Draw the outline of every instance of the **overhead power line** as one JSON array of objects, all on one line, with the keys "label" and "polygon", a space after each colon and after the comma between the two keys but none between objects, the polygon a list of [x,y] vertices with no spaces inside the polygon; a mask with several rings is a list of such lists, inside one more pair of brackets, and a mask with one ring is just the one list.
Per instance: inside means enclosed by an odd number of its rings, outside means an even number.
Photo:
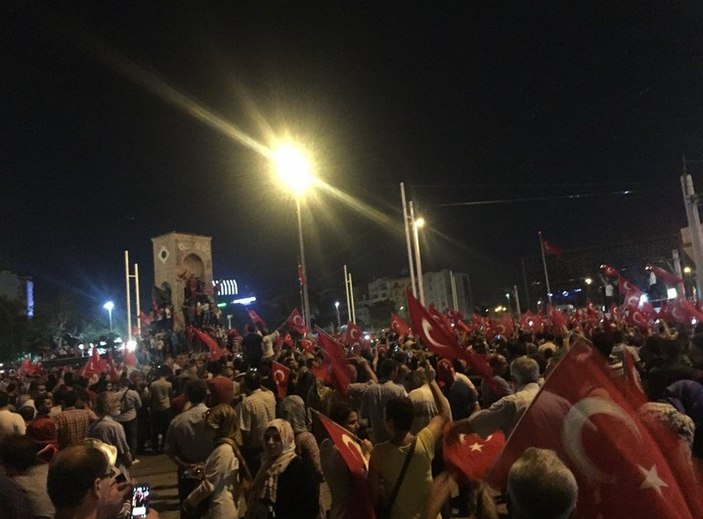
[{"label": "overhead power line", "polygon": [[530,202],[549,201],[553,200],[593,198],[611,196],[627,196],[652,192],[661,192],[667,189],[649,189],[645,190],[625,190],[602,193],[581,193],[561,195],[554,195],[534,197],[517,198],[473,201],[432,204],[427,204],[439,207],[468,206],[493,205],[502,204]]}]

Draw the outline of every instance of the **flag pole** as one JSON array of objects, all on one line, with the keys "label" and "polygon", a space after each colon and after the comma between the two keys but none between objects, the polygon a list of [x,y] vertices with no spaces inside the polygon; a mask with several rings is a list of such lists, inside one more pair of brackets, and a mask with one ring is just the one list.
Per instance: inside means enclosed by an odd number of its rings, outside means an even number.
[{"label": "flag pole", "polygon": [[409,224],[410,222],[410,217],[407,206],[404,183],[401,182],[400,185],[403,215],[404,224],[409,265],[410,279],[412,292],[414,297],[417,297],[415,277],[412,252],[411,240]]},{"label": "flag pole", "polygon": [[131,304],[130,281],[129,258],[129,253],[126,249],[124,252],[125,268],[126,294],[126,305],[127,327],[127,332],[128,340],[132,340],[131,317]]},{"label": "flag pole", "polygon": [[348,275],[349,290],[351,303],[351,320],[355,325],[356,323],[355,307],[353,287],[352,275],[350,272]]},{"label": "flag pole", "polygon": [[548,300],[551,305],[552,299],[552,295],[549,280],[546,259],[545,255],[543,238],[541,230],[538,233],[540,242],[541,254],[544,271],[547,291]]},{"label": "flag pole", "polygon": [[347,429],[330,418],[317,410],[312,408],[312,407],[307,408],[315,414],[321,416],[323,416],[331,421],[347,432],[349,436],[359,443],[363,441],[353,433]]},{"label": "flag pole", "polygon": [[139,317],[141,311],[140,304],[140,294],[139,277],[139,273],[138,264],[134,263],[135,292],[135,297],[137,317],[137,333],[140,338],[141,336],[141,320]]}]

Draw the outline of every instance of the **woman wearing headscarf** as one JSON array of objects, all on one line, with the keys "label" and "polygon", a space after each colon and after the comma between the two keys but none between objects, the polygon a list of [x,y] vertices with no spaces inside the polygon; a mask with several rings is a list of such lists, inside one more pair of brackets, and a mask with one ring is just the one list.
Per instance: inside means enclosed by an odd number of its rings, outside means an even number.
[{"label": "woman wearing headscarf", "polygon": [[320,458],[320,450],[314,435],[309,430],[310,422],[304,401],[299,395],[293,395],[287,397],[280,402],[278,408],[278,417],[289,422],[293,430],[296,447],[296,452],[303,460],[310,469],[316,474],[318,482],[322,482],[324,478]]},{"label": "woman wearing headscarf", "polygon": [[254,480],[248,504],[248,518],[253,519],[315,519],[319,512],[319,484],[313,472],[296,453],[296,447],[293,429],[288,421],[281,419],[274,419],[269,423],[264,435],[264,452],[261,467]]},{"label": "woman wearing headscarf", "polygon": [[203,480],[189,495],[183,505],[185,510],[191,512],[195,510],[199,504],[209,498],[209,505],[205,518],[210,519],[229,519],[238,517],[237,504],[235,497],[240,470],[246,474],[245,467],[240,467],[236,445],[233,439],[235,432],[235,412],[229,404],[220,404],[211,409],[204,417],[208,426],[215,430],[214,449],[208,457],[203,468]]}]

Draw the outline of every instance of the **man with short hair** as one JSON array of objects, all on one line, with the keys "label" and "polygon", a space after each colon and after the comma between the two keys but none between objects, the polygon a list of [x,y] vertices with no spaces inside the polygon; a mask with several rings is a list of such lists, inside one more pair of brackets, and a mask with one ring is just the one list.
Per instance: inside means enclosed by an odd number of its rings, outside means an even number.
[{"label": "man with short hair", "polygon": [[[116,482],[116,476],[120,473],[110,465],[107,455],[100,449],[90,445],[80,444],[68,447],[57,454],[50,464],[47,480],[48,493],[56,509],[56,519],[86,519],[113,518],[119,513],[125,500],[132,488],[128,482]],[[151,510],[148,518],[157,518],[158,514]]]},{"label": "man with short hair", "polygon": [[171,383],[166,378],[170,373],[170,369],[166,366],[161,366],[158,370],[158,378],[150,384],[149,389],[151,400],[152,446],[152,452],[159,452],[163,451],[163,447],[160,441],[165,441],[167,431],[171,417],[171,395],[173,387]]},{"label": "man with short hair", "polygon": [[124,429],[127,441],[133,458],[132,463],[136,463],[140,460],[136,459],[138,444],[138,425],[137,414],[142,406],[142,400],[138,393],[130,387],[131,381],[127,378],[120,378],[119,383],[120,389],[112,396],[115,400],[114,405],[118,413],[114,418]]},{"label": "man with short hair", "polygon": [[537,394],[540,388],[538,381],[540,374],[539,365],[535,360],[527,356],[520,356],[510,364],[510,371],[516,386],[515,393],[503,397],[488,408],[475,413],[467,419],[454,422],[454,426],[459,432],[464,433],[477,432],[480,436],[485,437],[497,430],[501,430],[508,437]]},{"label": "man with short hair", "polygon": [[431,467],[437,443],[441,438],[443,429],[450,417],[450,408],[434,379],[435,374],[427,362],[426,368],[432,393],[439,412],[415,437],[410,431],[413,420],[413,404],[408,397],[392,397],[385,406],[385,423],[390,440],[374,446],[369,463],[369,476],[374,504],[377,508],[381,502],[388,502],[390,495],[398,483],[406,457],[410,456],[409,463],[390,511],[393,518],[419,519],[429,498],[432,484],[432,474]]},{"label": "man with short hair", "polygon": [[[205,382],[201,380],[192,380],[185,385],[185,392],[191,405],[189,409],[176,416],[170,424],[166,436],[165,451],[177,465],[178,487],[178,493],[181,504],[189,495],[200,483],[200,480],[192,476],[200,469],[214,447],[212,435],[203,417],[209,411],[204,402],[207,395],[207,387]],[[181,518],[198,517],[205,509],[200,507],[195,511],[195,515],[190,515],[181,510]]]},{"label": "man with short hair", "polygon": [[98,418],[88,426],[87,437],[97,439],[109,445],[114,446],[117,450],[117,456],[115,464],[119,467],[130,468],[132,461],[132,455],[126,439],[124,428],[109,415],[113,404],[112,395],[107,390],[97,395],[95,410]]},{"label": "man with short hair", "polygon": [[558,457],[553,450],[530,447],[514,462],[508,474],[507,489],[506,493],[509,513],[512,519],[568,519],[575,508],[578,492],[578,486],[573,473]]},{"label": "man with short hair", "polygon": [[262,346],[263,340],[262,336],[257,331],[253,325],[246,325],[245,329],[246,333],[242,340],[242,349],[245,358],[250,368],[260,369],[261,365],[261,362],[263,354]]},{"label": "man with short hair", "polygon": [[54,419],[56,426],[59,448],[63,449],[71,445],[77,444],[86,438],[88,425],[98,418],[91,409],[77,409],[76,405],[78,397],[76,391],[65,391],[62,395],[62,412],[57,415]]},{"label": "man with short hair", "polygon": [[261,387],[261,377],[257,371],[251,370],[245,374],[243,381],[244,389],[247,395],[238,406],[238,426],[242,433],[243,445],[243,455],[253,475],[257,472],[261,462],[260,457],[263,452],[264,444],[263,436],[269,422],[276,417],[276,400],[273,393]]},{"label": "man with short hair", "polygon": [[372,443],[376,444],[390,440],[390,434],[385,425],[385,416],[384,411],[387,403],[393,398],[406,397],[405,387],[397,383],[399,371],[398,363],[392,359],[387,359],[382,362],[378,372],[378,382],[367,384],[355,384],[355,388],[362,389],[360,413],[367,421],[371,429],[370,436]]}]

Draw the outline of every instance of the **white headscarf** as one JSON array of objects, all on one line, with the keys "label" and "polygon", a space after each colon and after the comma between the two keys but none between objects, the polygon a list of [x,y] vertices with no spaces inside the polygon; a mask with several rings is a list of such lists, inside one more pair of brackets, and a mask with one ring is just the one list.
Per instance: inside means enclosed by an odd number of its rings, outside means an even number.
[{"label": "white headscarf", "polygon": [[290,463],[296,456],[294,434],[290,423],[285,420],[279,419],[275,419],[268,423],[267,429],[274,428],[277,430],[281,438],[282,444],[282,450],[279,455],[271,456],[265,448],[262,460],[262,464],[254,480],[252,492],[253,504],[255,508],[262,505],[262,502],[275,503],[277,490],[278,478],[287,468]]}]

